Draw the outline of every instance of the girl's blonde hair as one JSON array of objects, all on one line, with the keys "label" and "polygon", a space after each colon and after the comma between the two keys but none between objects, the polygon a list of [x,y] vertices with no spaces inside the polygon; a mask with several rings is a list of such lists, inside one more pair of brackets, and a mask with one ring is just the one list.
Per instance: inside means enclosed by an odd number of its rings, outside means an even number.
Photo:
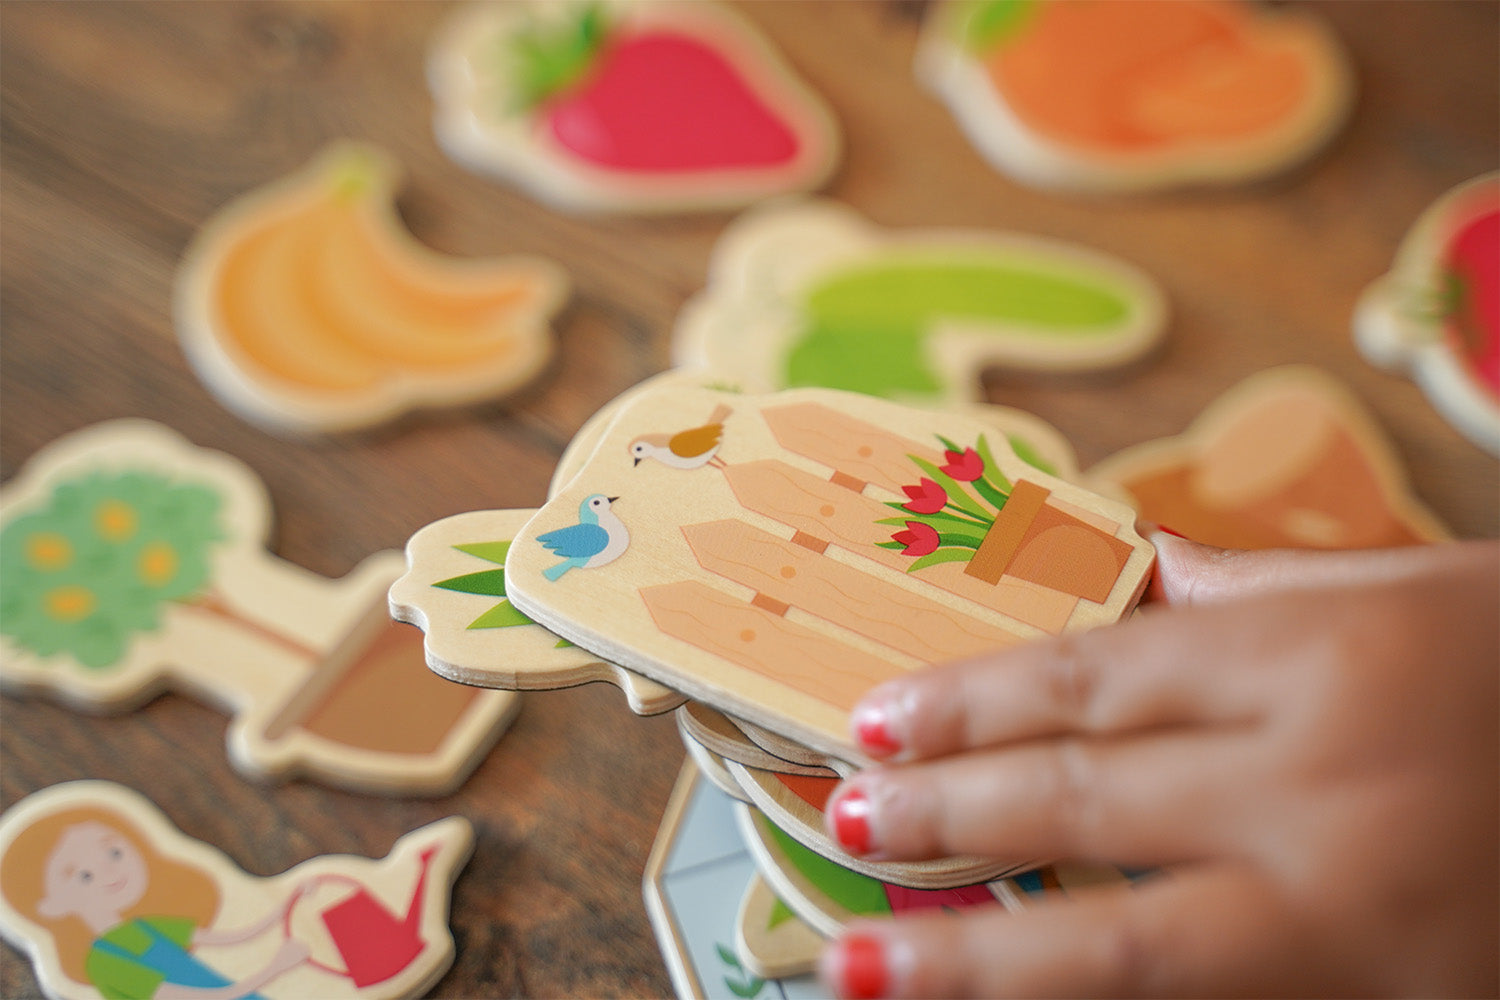
[{"label": "girl's blonde hair", "polygon": [[217,913],[221,895],[217,883],[204,870],[160,852],[136,825],[116,810],[103,806],[81,806],[61,810],[30,824],[16,836],[0,861],[0,892],[14,909],[52,934],[59,962],[66,975],[83,985],[89,982],[85,965],[96,935],[77,915],[51,919],[40,912],[40,903],[46,895],[45,876],[47,860],[68,828],[91,822],[101,823],[127,839],[142,856],[149,881],[144,895],[136,905],[122,915],[126,920],[143,916],[187,917],[200,926],[207,926]]}]

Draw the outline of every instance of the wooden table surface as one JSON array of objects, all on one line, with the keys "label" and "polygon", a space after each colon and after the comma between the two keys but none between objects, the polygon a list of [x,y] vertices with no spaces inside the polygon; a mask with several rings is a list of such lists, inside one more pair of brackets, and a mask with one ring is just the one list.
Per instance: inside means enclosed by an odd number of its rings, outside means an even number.
[{"label": "wooden table surface", "polygon": [[[707,258],[728,214],[647,220],[571,218],[453,165],[433,143],[423,51],[446,3],[7,3],[0,7],[1,172],[0,177],[0,475],[9,476],[53,437],[110,417],[146,416],[245,461],[264,479],[277,509],[276,554],[322,575],[341,576],[373,550],[401,547],[420,526],[461,510],[537,506],[558,455],[583,420],[611,397],[669,364],[669,332],[681,302],[703,284]],[[1167,347],[1147,365],[1100,379],[987,379],[989,397],[1048,418],[1073,441],[1085,467],[1128,444],[1177,432],[1213,397],[1255,371],[1286,362],[1313,362],[1348,383],[1391,433],[1420,495],[1461,537],[1495,536],[1500,492],[1496,461],[1455,434],[1408,381],[1373,370],[1353,350],[1349,314],[1363,285],[1384,270],[1410,221],[1449,186],[1496,167],[1500,152],[1500,6],[1493,2],[1350,2],[1319,6],[1352,50],[1361,94],[1351,121],[1322,157],[1294,175],[1251,190],[1109,200],[1039,193],[1009,182],[986,166],[911,73],[920,2],[742,3],[742,7],[831,105],[845,130],[846,160],[827,190],[883,225],[1003,227],[1086,243],[1140,264],[1165,286],[1174,312]],[[671,718],[637,719],[611,686],[527,695],[521,716],[458,793],[434,800],[376,799],[301,782],[262,787],[240,778],[225,761],[224,714],[169,694],[125,717],[87,717],[44,698],[4,698],[0,807],[54,782],[93,776],[144,791],[188,834],[219,846],[251,872],[270,875],[318,853],[384,854],[400,833],[452,812],[475,822],[478,846],[453,895],[457,958],[435,997],[666,995],[671,988],[640,899],[642,869],[683,752]],[[398,207],[419,239],[451,255],[533,252],[557,260],[571,273],[576,293],[557,325],[561,358],[534,390],[513,401],[334,440],[282,441],[239,421],[208,395],[183,360],[168,311],[175,264],[195,229],[229,198],[299,167],[329,138],[360,137],[386,145],[410,171]],[[36,995],[30,966],[8,948],[0,952],[0,995]]]}]

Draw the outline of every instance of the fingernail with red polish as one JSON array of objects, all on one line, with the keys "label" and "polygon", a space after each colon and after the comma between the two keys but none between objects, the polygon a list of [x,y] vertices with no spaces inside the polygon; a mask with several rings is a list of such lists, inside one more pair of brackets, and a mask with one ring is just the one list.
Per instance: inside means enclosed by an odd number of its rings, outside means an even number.
[{"label": "fingernail with red polish", "polygon": [[1178,538],[1189,540],[1188,536],[1172,528],[1162,524],[1157,524],[1156,529]]},{"label": "fingernail with red polish", "polygon": [[835,836],[840,846],[851,853],[858,855],[868,854],[873,846],[869,818],[871,810],[868,796],[859,788],[849,788],[835,798],[831,805]]},{"label": "fingernail with red polish", "polygon": [[890,714],[884,703],[864,703],[855,709],[852,716],[852,726],[855,738],[860,747],[872,756],[881,759],[893,756],[901,751],[902,745],[892,730]]},{"label": "fingernail with red polish", "polygon": [[889,977],[883,943],[877,937],[855,934],[847,936],[839,943],[835,987],[840,996],[849,1000],[876,1000],[887,995],[889,987]]}]

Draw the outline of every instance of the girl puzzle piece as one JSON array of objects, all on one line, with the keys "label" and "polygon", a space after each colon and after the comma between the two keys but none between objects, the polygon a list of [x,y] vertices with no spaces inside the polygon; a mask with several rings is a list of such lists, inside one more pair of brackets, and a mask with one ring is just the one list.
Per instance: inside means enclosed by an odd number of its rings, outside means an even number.
[{"label": "girl puzzle piece", "polygon": [[1182,435],[1126,448],[1088,471],[1089,481],[1101,487],[1112,483],[1132,498],[1143,519],[1166,525],[1199,542],[1231,548],[1364,548],[1431,542],[1451,537],[1446,527],[1415,497],[1393,446],[1365,408],[1347,388],[1320,370],[1305,366],[1287,366],[1256,373],[1222,395],[1201,413]]},{"label": "girl puzzle piece", "polygon": [[535,509],[469,511],[432,523],[415,534],[407,544],[407,572],[389,588],[389,613],[397,620],[415,625],[425,633],[424,646],[427,664],[438,675],[460,683],[515,691],[555,689],[595,681],[611,682],[623,690],[632,710],[641,715],[656,715],[680,706],[686,697],[669,688],[610,663],[535,624],[506,599],[503,568],[513,540]]},{"label": "girl puzzle piece", "polygon": [[174,312],[179,338],[190,363],[223,403],[245,419],[279,432],[336,432],[383,422],[414,408],[460,405],[505,396],[538,375],[553,352],[549,322],[567,297],[567,279],[558,267],[538,258],[519,256],[459,259],[436,253],[415,241],[393,210],[399,170],[391,157],[370,145],[334,142],[303,170],[233,201],[204,226],[188,248],[176,279]]},{"label": "girl puzzle piece", "polygon": [[1371,285],[1360,299],[1353,319],[1356,344],[1370,362],[1388,369],[1407,369],[1445,419],[1478,446],[1500,456],[1500,172],[1476,178],[1451,190],[1424,212],[1400,245],[1391,271]]},{"label": "girl puzzle piece", "polygon": [[991,366],[1055,372],[1079,372],[1119,366],[1142,358],[1164,334],[1167,310],[1164,296],[1149,276],[1114,257],[1074,245],[1019,234],[966,230],[880,230],[846,206],[827,200],[799,200],[760,207],[732,221],[714,249],[707,287],[682,308],[674,332],[674,358],[680,366],[730,374],[747,392],[816,385],[916,403],[946,405],[979,401],[981,370]]},{"label": "girl puzzle piece", "polygon": [[978,152],[1002,173],[1034,186],[1110,192],[1133,192],[1181,185],[1247,182],[1275,174],[1305,160],[1332,137],[1353,105],[1353,77],[1337,39],[1320,21],[1306,13],[1234,0],[966,0],[931,6],[915,60],[917,77],[946,104]]},{"label": "girl puzzle piece", "polygon": [[24,798],[0,818],[0,934],[30,957],[43,990],[57,1000],[233,995],[258,1000],[295,997],[404,998],[423,995],[450,966],[455,947],[447,926],[451,886],[471,851],[473,835],[468,821],[451,816],[404,835],[384,860],[322,855],[269,879],[247,874],[221,852],[176,830],[150,801],[118,784],[81,780],[51,787]]},{"label": "girl puzzle piece", "polygon": [[1133,530],[1134,512],[1020,461],[1001,433],[969,415],[918,411],[856,394],[812,388],[759,396],[675,387],[641,395],[622,407],[582,471],[527,523],[505,557],[506,595],[524,614],[567,639],[734,716],[841,759],[862,761],[847,734],[847,712],[862,693],[882,680],[930,663],[1014,645],[1039,636],[1113,622],[1132,609],[1148,579],[1154,552]]},{"label": "girl puzzle piece", "polygon": [[749,23],[727,7],[707,2],[689,4],[626,0],[612,3],[557,3],[478,4],[462,9],[435,37],[428,67],[438,141],[455,160],[473,170],[515,183],[542,201],[568,210],[640,213],[733,209],[767,196],[816,189],[830,176],[840,154],[837,128],[828,110]]},{"label": "girl puzzle piece", "polygon": [[399,553],[378,552],[342,580],[326,580],[265,552],[271,507],[262,484],[248,468],[224,454],[199,448],[157,423],[119,419],[60,438],[39,453],[0,492],[0,685],[15,692],[45,691],[90,710],[125,710],[171,688],[204,699],[233,713],[227,737],[231,759],[239,770],[266,779],[306,775],[341,787],[398,794],[440,793],[458,786],[515,716],[518,696],[446,685],[423,667],[419,633],[390,622],[382,596],[401,568]]}]

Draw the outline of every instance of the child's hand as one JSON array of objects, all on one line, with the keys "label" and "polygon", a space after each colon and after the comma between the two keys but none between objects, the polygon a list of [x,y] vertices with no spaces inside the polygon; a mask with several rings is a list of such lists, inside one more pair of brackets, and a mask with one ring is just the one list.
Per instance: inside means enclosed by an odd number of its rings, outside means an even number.
[{"label": "child's hand", "polygon": [[1346,994],[1496,995],[1500,884],[1500,544],[1472,543],[1366,553],[1226,553],[1160,534],[1156,603],[1131,622],[903,678],[871,692],[854,715],[856,734],[869,752],[894,761],[846,781],[827,809],[828,830],[848,848],[876,858],[911,859],[953,854],[1108,861],[1131,867],[1174,866],[1135,885],[1035,905],[1026,912],[918,917],[855,925],[824,954],[823,977],[842,996]]}]

